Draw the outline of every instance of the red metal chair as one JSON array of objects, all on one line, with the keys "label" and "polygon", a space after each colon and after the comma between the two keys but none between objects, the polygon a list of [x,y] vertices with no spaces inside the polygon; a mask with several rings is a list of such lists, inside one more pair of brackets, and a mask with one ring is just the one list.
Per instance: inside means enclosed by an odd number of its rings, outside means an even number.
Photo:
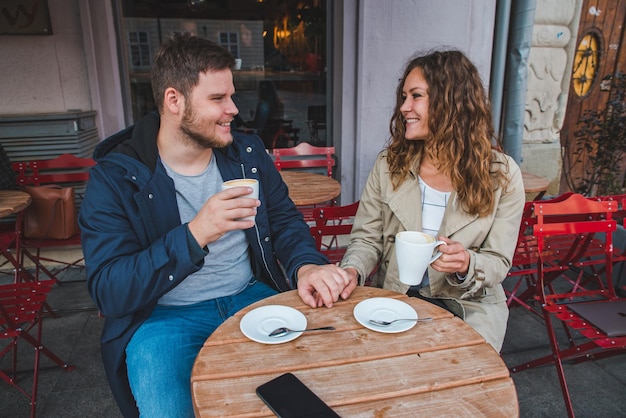
[{"label": "red metal chair", "polygon": [[[11,369],[7,371],[0,370],[0,378],[15,388],[29,399],[31,407],[30,416],[34,418],[36,410],[40,357],[42,353],[59,366],[67,371],[72,371],[74,367],[67,364],[42,344],[42,312],[47,296],[55,282],[54,280],[42,280],[0,285],[0,339],[9,339],[9,344],[0,351],[0,360],[11,352],[12,356]],[[19,340],[29,344],[34,350],[33,382],[30,392],[19,385],[16,377],[17,371],[17,350]],[[35,334],[30,333],[35,328]]]},{"label": "red metal chair", "polygon": [[[616,228],[616,222],[611,216],[619,209],[616,201],[593,201],[576,193],[559,202],[535,202],[534,209],[536,221],[532,228],[537,244],[537,274],[536,297],[550,341],[551,354],[510,368],[511,372],[518,372],[530,368],[552,364],[556,367],[568,415],[574,416],[572,404],[563,367],[563,361],[583,362],[626,352],[626,336],[609,337],[601,328],[602,324],[597,322],[591,323],[585,316],[575,312],[571,307],[578,302],[597,301],[601,304],[613,302],[620,299],[616,295],[612,280],[613,247],[612,242],[612,233]],[[605,274],[586,276],[585,286],[581,285],[579,270],[587,265],[585,244],[590,236],[602,243],[602,258],[594,260],[595,265],[603,264]],[[562,239],[570,243],[570,250],[555,257],[554,250],[550,245],[550,240]],[[556,334],[553,319],[562,324],[568,339],[567,346],[561,347]],[[581,215],[585,214],[585,219],[571,220]]]},{"label": "red metal chair", "polygon": [[275,158],[274,163],[276,167],[279,171],[283,169],[307,169],[323,167],[329,177],[332,177],[335,160],[333,156],[335,153],[335,147],[321,147],[313,146],[306,142],[303,142],[294,147],[288,148],[276,148],[272,151]]},{"label": "red metal chair", "polygon": [[[538,259],[537,238],[533,231],[538,219],[536,211],[537,205],[541,204],[561,202],[571,197],[573,193],[569,192],[548,200],[527,202],[524,209],[517,245],[507,280],[516,280],[512,288],[506,290],[508,307],[520,306],[541,317],[542,315],[538,307],[537,287],[538,283]],[[571,263],[569,271],[571,288],[584,289],[589,281],[589,277],[596,277],[602,274],[604,263],[602,257],[604,253],[604,242],[600,240],[593,234],[581,234],[575,237],[555,236],[546,237],[545,247],[551,249],[543,255],[544,261],[549,261],[556,264],[561,263]],[[604,214],[580,213],[570,213],[552,219],[552,221],[572,222],[589,220],[601,218]],[[559,277],[555,272],[544,278],[546,285],[550,286],[553,277]],[[572,278],[574,271],[576,275]]]},{"label": "red metal chair", "polygon": [[[532,228],[536,223],[536,218],[534,214],[534,206],[537,201],[529,201],[525,203],[523,211],[516,249],[512,261],[512,266],[508,273],[507,278],[508,283],[515,279],[515,284],[511,290],[505,289],[507,296],[507,305],[511,308],[519,305],[534,313],[533,309],[528,302],[534,300],[537,280],[536,278],[537,268],[537,249],[536,238],[532,232]],[[573,193],[570,192],[557,197],[548,201],[562,201]]]},{"label": "red metal chair", "polygon": [[345,206],[336,206],[317,208],[313,208],[313,217],[315,220],[315,225],[310,228],[311,233],[315,240],[317,249],[328,257],[331,263],[336,263],[340,262],[347,248],[348,239],[351,231],[355,215],[359,204],[359,200],[353,203]]},{"label": "red metal chair", "polygon": [[[28,169],[24,179],[21,184],[38,186],[47,184],[51,184],[74,187],[77,196],[81,196],[89,177],[89,169],[96,164],[92,158],[81,158],[71,154],[64,154],[54,159],[30,161],[28,165]],[[56,248],[70,246],[77,246],[81,245],[80,233],[77,233],[67,239],[30,239],[25,237],[22,242],[22,251],[24,256],[34,263],[36,269],[35,276],[38,280],[40,271],[42,271],[51,278],[55,279],[58,273],[82,262],[82,257],[74,261],[66,261],[44,256],[40,253],[42,249]],[[43,264],[50,263],[63,266],[50,269]],[[80,205],[80,199],[77,197],[77,212]]]},{"label": "red metal chair", "polygon": [[[333,156],[335,152],[335,147],[319,147],[313,146],[305,142],[303,142],[294,147],[288,148],[274,148],[272,152],[274,156],[274,164],[278,171],[286,169],[301,169],[305,170],[324,169],[325,173],[328,177],[332,177],[333,173],[333,168],[336,164]],[[303,215],[306,222],[316,221],[313,215],[313,208],[321,206],[332,206],[336,204],[335,200],[316,205],[298,206],[298,208]]]}]

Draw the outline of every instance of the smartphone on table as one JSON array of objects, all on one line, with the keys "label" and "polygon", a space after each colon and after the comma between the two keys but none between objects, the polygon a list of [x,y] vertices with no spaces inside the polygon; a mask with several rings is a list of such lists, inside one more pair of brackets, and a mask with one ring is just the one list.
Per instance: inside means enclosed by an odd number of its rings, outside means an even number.
[{"label": "smartphone on table", "polygon": [[309,388],[291,373],[286,373],[258,387],[256,393],[279,418],[336,418],[340,416],[335,412]]}]

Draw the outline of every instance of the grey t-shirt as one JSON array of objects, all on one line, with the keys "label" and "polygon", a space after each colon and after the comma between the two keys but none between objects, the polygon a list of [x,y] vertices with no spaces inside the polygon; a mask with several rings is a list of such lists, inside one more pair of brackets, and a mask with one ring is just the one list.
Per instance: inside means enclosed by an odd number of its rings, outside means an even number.
[{"label": "grey t-shirt", "polygon": [[[235,294],[242,290],[251,279],[253,275],[248,252],[248,243],[243,231],[238,230],[229,232],[216,241],[208,244],[209,252],[205,258],[204,265],[200,270],[190,275],[174,288],[160,298],[159,305],[184,305]],[[178,174],[164,164],[167,173],[173,180],[175,185],[177,201],[182,223],[186,223],[192,220],[209,197],[221,190],[222,179],[214,155],[205,171],[195,176],[186,176]]]}]

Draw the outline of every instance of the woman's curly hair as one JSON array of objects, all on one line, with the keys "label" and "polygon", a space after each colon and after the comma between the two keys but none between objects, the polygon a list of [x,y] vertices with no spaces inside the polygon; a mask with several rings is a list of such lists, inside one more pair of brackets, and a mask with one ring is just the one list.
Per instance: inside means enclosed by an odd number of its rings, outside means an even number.
[{"label": "woman's curly hair", "polygon": [[[427,55],[415,57],[408,64],[396,89],[396,104],[390,124],[391,137],[387,149],[387,159],[394,188],[398,187],[409,175],[411,168],[418,163],[425,146],[438,164],[437,169],[450,177],[453,186],[463,207],[468,213],[483,216],[491,211],[495,203],[495,191],[498,186],[505,187],[508,180],[503,170],[490,171],[494,160],[494,149],[500,151],[494,133],[490,104],[477,69],[471,61],[459,50],[433,52]],[[427,141],[405,139],[405,119],[400,109],[404,100],[403,88],[406,78],[416,68],[420,68],[428,85],[429,106],[428,111],[429,137]]]}]

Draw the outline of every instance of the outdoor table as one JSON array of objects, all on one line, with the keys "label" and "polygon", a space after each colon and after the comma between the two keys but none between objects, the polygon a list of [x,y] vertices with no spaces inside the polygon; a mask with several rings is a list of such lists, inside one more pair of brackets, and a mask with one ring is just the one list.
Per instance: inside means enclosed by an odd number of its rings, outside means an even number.
[{"label": "outdoor table", "polygon": [[522,171],[523,182],[524,184],[525,193],[537,193],[533,198],[533,200],[537,200],[541,199],[547,190],[547,189],[551,181],[546,178]]},{"label": "outdoor table", "polygon": [[289,196],[296,206],[309,205],[313,205],[332,200],[339,195],[341,191],[341,187],[338,181],[328,176],[316,173],[291,170],[281,170],[280,173],[289,190]]},{"label": "outdoor table", "polygon": [[20,212],[30,205],[31,201],[31,196],[27,193],[15,190],[0,190],[0,219]]},{"label": "outdoor table", "polygon": [[[482,337],[463,321],[433,304],[395,292],[371,287],[358,287],[347,301],[339,301],[331,308],[312,308],[302,303],[296,290],[279,294],[251,305],[227,320],[208,338],[196,358],[191,377],[193,403],[197,417],[225,417],[229,416],[270,417],[275,415],[254,392],[258,386],[284,373],[291,372],[313,391],[342,417],[463,416],[517,417],[519,412],[516,390],[505,364],[499,355]],[[278,344],[263,344],[248,339],[240,329],[240,322],[246,313],[256,308],[268,305],[283,305],[297,309],[306,316],[307,328],[334,326],[337,330],[304,333],[294,340]],[[433,317],[433,321],[416,323],[410,330],[398,333],[382,333],[365,328],[354,318],[353,309],[359,302],[372,297],[392,298],[405,302],[414,308],[420,318]]]},{"label": "outdoor table", "polygon": [[16,215],[14,227],[10,223],[9,228],[5,228],[4,225],[0,228],[0,254],[7,259],[9,263],[13,266],[15,273],[14,282],[18,283],[24,275],[29,280],[33,280],[32,275],[23,267],[21,249],[21,243],[23,211],[31,204],[31,196],[27,193],[15,190],[0,190],[0,218]]}]

